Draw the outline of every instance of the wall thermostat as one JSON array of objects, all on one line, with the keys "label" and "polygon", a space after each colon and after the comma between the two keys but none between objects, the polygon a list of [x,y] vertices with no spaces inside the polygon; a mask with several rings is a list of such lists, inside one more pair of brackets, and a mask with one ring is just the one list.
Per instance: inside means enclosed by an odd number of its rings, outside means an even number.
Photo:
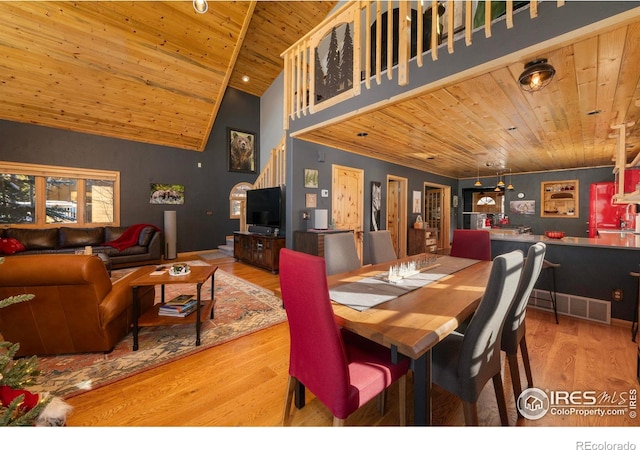
[{"label": "wall thermostat", "polygon": [[321,192],[321,197],[326,197],[324,198],[328,197],[328,190],[326,189],[322,189]]}]

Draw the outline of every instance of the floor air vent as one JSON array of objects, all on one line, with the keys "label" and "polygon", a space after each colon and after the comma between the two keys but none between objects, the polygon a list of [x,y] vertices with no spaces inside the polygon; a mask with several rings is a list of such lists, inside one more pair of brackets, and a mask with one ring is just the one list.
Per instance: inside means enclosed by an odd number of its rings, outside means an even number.
[{"label": "floor air vent", "polygon": [[[564,315],[581,318],[607,324],[611,324],[611,303],[607,301],[567,294],[559,293],[556,295],[557,301],[557,310],[559,315]],[[549,291],[544,290],[534,289],[529,299],[528,306],[553,312]]]}]

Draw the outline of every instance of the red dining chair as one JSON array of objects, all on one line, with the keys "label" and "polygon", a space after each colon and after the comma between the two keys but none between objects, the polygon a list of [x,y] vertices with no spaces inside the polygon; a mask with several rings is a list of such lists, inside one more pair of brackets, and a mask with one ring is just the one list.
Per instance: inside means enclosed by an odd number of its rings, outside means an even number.
[{"label": "red dining chair", "polygon": [[334,415],[333,426],[343,425],[348,416],[387,389],[394,381],[399,381],[400,398],[400,425],[406,425],[406,376],[409,366],[409,360],[404,358],[394,365],[389,349],[338,327],[336,323],[328,291],[325,263],[323,258],[286,249],[280,251],[280,284],[283,301],[288,320],[290,333],[290,349],[289,378],[282,425],[290,424],[291,407],[295,391],[307,389]]},{"label": "red dining chair", "polygon": [[481,260],[491,261],[491,240],[489,231],[485,230],[477,230],[455,229],[453,233],[453,238],[450,252],[450,256],[460,257]]}]

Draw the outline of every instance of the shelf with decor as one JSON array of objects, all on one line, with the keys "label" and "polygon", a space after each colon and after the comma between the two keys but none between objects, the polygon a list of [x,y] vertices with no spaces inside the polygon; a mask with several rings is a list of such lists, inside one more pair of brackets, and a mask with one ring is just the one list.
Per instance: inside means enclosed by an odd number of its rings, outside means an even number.
[{"label": "shelf with decor", "polygon": [[567,180],[563,181],[541,182],[541,217],[575,218],[579,218],[579,191],[578,180]]}]

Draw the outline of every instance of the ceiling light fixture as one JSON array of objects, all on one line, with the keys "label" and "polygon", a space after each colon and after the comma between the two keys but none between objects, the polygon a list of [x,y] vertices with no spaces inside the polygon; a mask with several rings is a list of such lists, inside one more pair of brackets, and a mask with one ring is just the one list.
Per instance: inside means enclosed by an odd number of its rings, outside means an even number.
[{"label": "ceiling light fixture", "polygon": [[509,169],[509,183],[507,187],[507,190],[514,190],[514,186],[512,184],[512,176],[511,169]]},{"label": "ceiling light fixture", "polygon": [[207,12],[208,8],[208,4],[207,0],[193,0],[193,7],[196,13],[203,14]]},{"label": "ceiling light fixture", "polygon": [[554,67],[547,63],[547,59],[537,59],[526,64],[525,69],[519,77],[519,82],[522,89],[526,91],[537,91],[542,89],[549,84],[556,72]]},{"label": "ceiling light fixture", "polygon": [[248,83],[250,81],[250,77],[247,75],[243,75],[241,79],[242,79],[243,82]]},{"label": "ceiling light fixture", "polygon": [[479,179],[479,163],[477,163],[477,179],[475,183],[474,184],[475,187],[481,187],[482,185],[481,181]]},{"label": "ceiling light fixture", "polygon": [[498,181],[496,186],[499,188],[501,188],[505,186],[505,184],[503,180],[502,179],[502,174],[500,173],[498,173]]}]

